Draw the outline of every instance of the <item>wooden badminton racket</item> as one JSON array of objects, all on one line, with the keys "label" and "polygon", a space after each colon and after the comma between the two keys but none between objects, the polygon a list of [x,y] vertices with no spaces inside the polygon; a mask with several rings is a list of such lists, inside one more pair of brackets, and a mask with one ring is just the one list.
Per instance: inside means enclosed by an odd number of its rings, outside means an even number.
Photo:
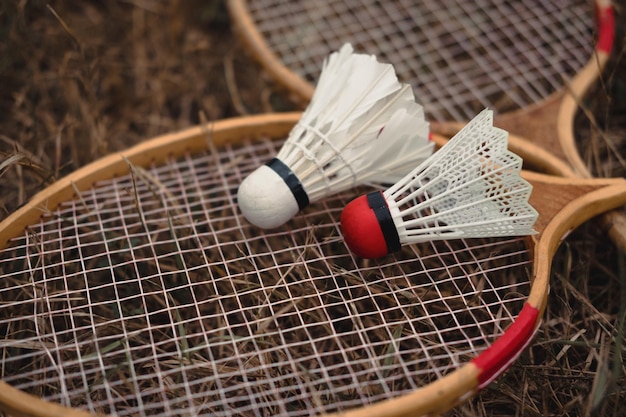
[{"label": "wooden badminton racket", "polygon": [[[553,175],[592,177],[580,154],[574,134],[574,120],[581,101],[598,78],[610,57],[615,35],[615,20],[610,0],[569,0],[565,2],[486,0],[471,2],[456,0],[437,2],[417,2],[409,0],[379,1],[336,1],[322,5],[304,1],[276,0],[228,0],[228,5],[234,28],[249,51],[275,80],[298,98],[308,102],[324,58],[346,42],[352,43],[358,51],[376,54],[382,60],[394,64],[400,80],[414,86],[416,98],[424,107],[433,131],[449,137],[476,114],[488,106],[496,111],[496,125],[527,139],[554,155],[559,161],[546,164],[544,158],[526,153],[525,162],[528,167]],[[614,211],[603,218],[610,236],[622,249],[626,250],[626,219],[622,211]]]},{"label": "wooden badminton racket", "polygon": [[230,119],[159,137],[90,164],[48,187],[0,224],[1,257],[0,313],[2,372],[0,410],[14,416],[161,415],[275,415],[410,416],[442,412],[465,400],[503,372],[531,341],[545,307],[552,256],[565,234],[592,216],[626,203],[626,179],[568,179],[524,172],[535,188],[530,201],[540,213],[535,237],[441,241],[409,246],[390,258],[371,263],[352,257],[340,237],[339,216],[345,204],[363,190],[337,195],[309,206],[286,226],[263,234],[244,220],[234,200],[239,182],[277,150],[300,115],[295,113]]}]

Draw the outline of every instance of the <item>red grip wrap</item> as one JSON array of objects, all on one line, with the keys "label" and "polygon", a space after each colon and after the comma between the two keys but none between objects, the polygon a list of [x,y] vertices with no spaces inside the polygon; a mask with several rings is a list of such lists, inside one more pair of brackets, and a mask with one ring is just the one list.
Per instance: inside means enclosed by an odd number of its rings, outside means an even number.
[{"label": "red grip wrap", "polygon": [[509,367],[512,362],[516,359],[530,342],[537,327],[537,320],[540,312],[534,307],[528,304],[525,304],[518,317],[506,330],[504,334],[497,340],[491,346],[472,361],[480,370],[479,383],[480,389],[487,385]]},{"label": "red grip wrap", "polygon": [[612,6],[603,7],[598,4],[597,12],[598,39],[596,49],[607,54],[610,54],[613,47],[615,32],[615,22],[614,11]]}]

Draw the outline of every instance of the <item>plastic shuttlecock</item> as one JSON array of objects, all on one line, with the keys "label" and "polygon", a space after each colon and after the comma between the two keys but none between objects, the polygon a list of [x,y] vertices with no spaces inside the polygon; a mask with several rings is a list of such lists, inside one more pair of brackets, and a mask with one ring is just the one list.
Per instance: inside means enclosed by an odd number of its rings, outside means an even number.
[{"label": "plastic shuttlecock", "polygon": [[272,228],[282,225],[310,203],[360,184],[392,184],[415,166],[416,161],[422,161],[433,153],[433,144],[429,139],[429,130],[422,106],[416,103],[410,86],[399,82],[392,65],[378,62],[375,56],[353,53],[352,45],[346,44],[325,61],[316,89],[309,105],[274,159],[251,173],[241,184],[238,191],[238,202],[243,214],[251,223],[263,228]]},{"label": "plastic shuttlecock", "polygon": [[485,109],[438,151],[385,191],[378,191],[356,198],[345,207],[341,217],[342,230],[346,243],[356,255],[366,258],[377,258],[398,250],[403,245],[432,240],[527,235],[535,233],[533,227],[539,213],[527,202],[533,186],[520,177],[522,158],[507,150],[508,132],[493,126],[493,112]]}]

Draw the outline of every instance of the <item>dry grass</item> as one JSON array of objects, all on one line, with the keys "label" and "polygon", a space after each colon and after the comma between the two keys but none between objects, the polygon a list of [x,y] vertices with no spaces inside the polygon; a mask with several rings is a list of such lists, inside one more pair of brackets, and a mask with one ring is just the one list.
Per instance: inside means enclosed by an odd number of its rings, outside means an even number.
[{"label": "dry grass", "polygon": [[227,15],[220,1],[202,2],[125,1],[76,5],[71,2],[2,2],[0,9],[2,39],[7,40],[1,43],[0,80],[4,90],[0,102],[1,150],[8,166],[2,166],[3,213],[11,212],[37,190],[54,179],[112,151],[122,149],[147,138],[198,123],[201,113],[211,120],[239,115],[244,112],[256,113],[290,106],[280,96],[273,94],[256,67],[234,46]]},{"label": "dry grass", "polygon": [[[5,217],[52,181],[99,157],[153,136],[195,124],[203,118],[216,119],[249,113],[296,108],[284,95],[277,92],[233,38],[225,9],[220,1],[169,2],[152,0],[132,0],[96,3],[25,1],[0,3],[0,72],[0,153],[1,217]],[[461,416],[534,416],[625,415],[626,389],[624,355],[626,343],[626,262],[601,233],[592,223],[569,236],[555,260],[550,300],[543,324],[535,342],[506,375],[469,402],[449,414]],[[610,175],[623,175],[626,140],[626,59],[616,59],[603,84],[586,103],[589,113],[579,119],[579,131],[588,141],[587,157],[596,171]]]}]

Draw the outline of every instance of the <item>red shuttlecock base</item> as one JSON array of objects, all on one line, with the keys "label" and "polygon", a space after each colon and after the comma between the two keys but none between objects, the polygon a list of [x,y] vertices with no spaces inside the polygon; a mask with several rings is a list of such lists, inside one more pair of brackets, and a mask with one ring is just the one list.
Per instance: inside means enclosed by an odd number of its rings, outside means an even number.
[{"label": "red shuttlecock base", "polygon": [[359,257],[373,259],[382,257],[399,249],[400,245],[397,232],[382,192],[378,191],[358,197],[345,206],[341,216],[341,222],[343,237],[350,250]]}]

